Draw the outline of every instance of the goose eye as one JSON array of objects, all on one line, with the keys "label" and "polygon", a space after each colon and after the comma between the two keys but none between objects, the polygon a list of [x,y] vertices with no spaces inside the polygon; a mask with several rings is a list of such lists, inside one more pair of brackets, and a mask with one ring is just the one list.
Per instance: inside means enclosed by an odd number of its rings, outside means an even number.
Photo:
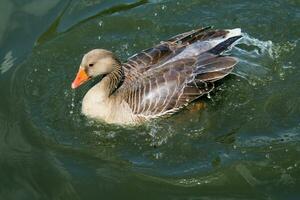
[{"label": "goose eye", "polygon": [[94,64],[89,64],[89,68],[90,67],[94,66]]}]

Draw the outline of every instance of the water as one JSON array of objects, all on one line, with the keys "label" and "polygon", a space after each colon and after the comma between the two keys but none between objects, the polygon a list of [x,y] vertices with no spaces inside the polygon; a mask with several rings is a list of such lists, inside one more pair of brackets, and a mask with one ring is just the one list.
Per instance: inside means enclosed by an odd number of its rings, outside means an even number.
[{"label": "water", "polygon": [[[300,182],[300,89],[299,45],[300,4],[298,0],[250,1],[229,0],[225,1],[155,1],[112,1],[90,0],[67,1],[57,0],[48,1],[28,0],[23,2],[6,0],[0,0],[0,7],[0,138],[0,199],[184,199],[298,199]],[[245,37],[228,53],[241,59],[233,74],[222,81],[215,92],[200,100],[204,108],[199,111],[186,109],[170,118],[156,121],[136,128],[126,128],[90,121],[80,114],[81,99],[92,83],[88,84],[74,92],[69,88],[83,54],[93,48],[104,48],[114,51],[122,60],[169,37],[181,32],[207,25],[212,25],[217,28],[242,28]]]}]

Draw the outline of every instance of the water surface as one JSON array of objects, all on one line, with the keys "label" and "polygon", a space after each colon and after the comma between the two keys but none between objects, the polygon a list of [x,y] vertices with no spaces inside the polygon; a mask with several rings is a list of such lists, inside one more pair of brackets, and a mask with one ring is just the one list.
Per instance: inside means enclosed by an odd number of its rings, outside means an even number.
[{"label": "water surface", "polygon": [[[298,0],[272,1],[263,0],[243,1],[236,0],[220,1],[195,0],[187,1],[165,1],[161,0],[137,1],[132,0],[118,1],[86,0],[68,1],[56,0],[48,1],[29,0],[21,2],[16,0],[0,0],[0,7],[0,165],[0,199],[223,199],[298,199],[300,183],[300,89],[299,44],[300,4]],[[119,127],[89,120],[80,114],[81,98],[93,83],[90,83],[73,92],[70,87],[83,54],[93,48],[104,48],[115,52],[122,60],[173,35],[208,24],[218,28],[242,28],[244,37],[228,54],[238,57],[240,61],[232,74],[219,83],[217,89],[207,97],[201,98],[204,108],[198,111],[186,109],[170,118],[155,121],[139,127]]]}]

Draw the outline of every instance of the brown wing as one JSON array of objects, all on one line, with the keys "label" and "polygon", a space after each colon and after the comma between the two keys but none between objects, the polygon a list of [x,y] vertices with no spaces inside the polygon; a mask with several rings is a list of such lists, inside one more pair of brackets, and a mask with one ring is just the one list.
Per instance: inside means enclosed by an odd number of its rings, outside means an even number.
[{"label": "brown wing", "polygon": [[157,45],[152,48],[147,49],[131,57],[123,64],[126,74],[131,76],[129,79],[130,81],[142,75],[150,69],[158,67],[164,63],[168,60],[182,52],[186,47],[195,42],[204,40],[211,39],[225,35],[228,32],[224,30],[210,30],[210,27],[206,27],[180,34],[173,37],[166,41],[162,41],[161,43]]},{"label": "brown wing", "polygon": [[123,100],[127,102],[133,113],[142,117],[151,118],[174,112],[201,96],[211,91],[214,86],[213,82],[222,78],[228,74],[236,63],[235,59],[231,57],[226,57],[218,55],[229,47],[235,41],[240,38],[240,29],[224,30],[209,30],[209,28],[204,28],[178,35],[152,48],[145,50],[129,59],[127,63],[124,63],[125,79],[123,85],[117,90],[121,93]]},{"label": "brown wing", "polygon": [[223,57],[209,53],[205,53],[197,57],[182,59],[166,64],[152,71],[145,77],[137,82],[131,84],[124,92],[124,100],[128,103],[134,114],[146,117],[157,117],[168,113],[172,113],[199,97],[211,91],[214,86],[213,82],[227,75],[236,63],[235,59],[231,57]]}]

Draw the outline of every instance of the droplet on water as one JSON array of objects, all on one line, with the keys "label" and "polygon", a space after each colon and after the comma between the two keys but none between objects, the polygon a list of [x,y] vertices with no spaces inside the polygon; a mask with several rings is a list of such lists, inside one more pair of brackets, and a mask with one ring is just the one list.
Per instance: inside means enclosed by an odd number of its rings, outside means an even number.
[{"label": "droplet on water", "polygon": [[270,158],[270,155],[268,153],[264,156],[268,159]]},{"label": "droplet on water", "polygon": [[210,93],[207,93],[207,98],[210,99],[211,99],[211,97]]},{"label": "droplet on water", "polygon": [[279,75],[280,79],[283,80],[284,80],[284,76],[285,76],[284,72],[280,72]]},{"label": "droplet on water", "polygon": [[159,152],[154,154],[155,159],[159,159],[162,158],[162,153]]}]

